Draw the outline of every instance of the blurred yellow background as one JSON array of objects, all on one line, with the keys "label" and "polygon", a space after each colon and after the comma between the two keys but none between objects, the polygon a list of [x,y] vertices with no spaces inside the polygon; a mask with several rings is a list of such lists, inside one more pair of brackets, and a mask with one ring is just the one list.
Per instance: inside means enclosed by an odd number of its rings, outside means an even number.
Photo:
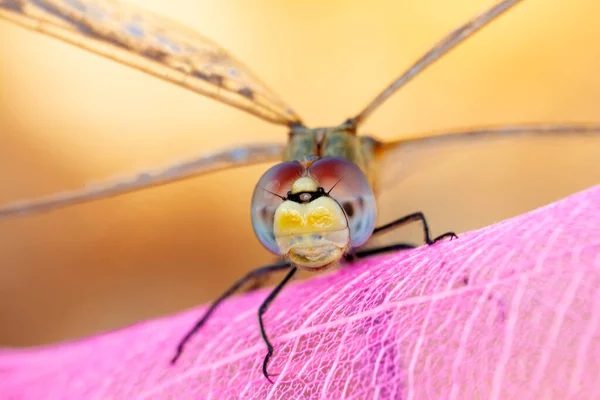
[{"label": "blurred yellow background", "polygon": [[[255,183],[268,164],[225,172],[135,194],[77,206],[45,214],[0,221],[0,345],[25,346],[78,337],[186,308],[212,299],[246,271],[274,259],[254,238],[249,219],[249,200]],[[0,203],[51,193],[98,179],[161,165],[219,147],[256,141],[285,141],[287,130],[66,44],[0,21]],[[373,96],[445,34],[490,5],[492,1],[301,1],[262,0],[258,1],[135,0],[147,8],[191,26],[222,45],[251,68],[312,126],[337,124],[360,110]],[[529,0],[508,13],[412,82],[372,116],[361,130],[383,139],[425,131],[493,124],[524,122],[600,121],[600,51],[599,2],[592,0]],[[482,200],[476,184],[470,190],[452,191],[454,183],[431,169],[394,200],[405,205],[386,210],[386,217],[422,209],[427,212],[434,235],[450,229],[463,232],[554,200],[589,185],[598,175],[582,166],[585,177],[570,186],[570,177],[548,174],[545,189],[536,192],[534,200],[504,209],[504,201]],[[549,160],[522,150],[519,166],[525,171]],[[518,195],[533,182],[502,189],[503,196]],[[501,158],[490,161],[497,172],[503,169]],[[518,168],[512,171],[516,178],[523,172]]]}]

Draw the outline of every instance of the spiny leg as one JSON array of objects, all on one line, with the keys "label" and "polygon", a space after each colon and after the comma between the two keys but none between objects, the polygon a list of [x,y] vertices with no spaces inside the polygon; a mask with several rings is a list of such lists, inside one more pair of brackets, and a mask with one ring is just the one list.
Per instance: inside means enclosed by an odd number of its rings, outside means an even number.
[{"label": "spiny leg", "polygon": [[236,282],[218,298],[213,302],[204,314],[180,341],[177,347],[176,353],[171,360],[171,364],[174,364],[182,354],[186,344],[192,337],[204,324],[212,314],[219,304],[232,295],[243,285],[250,280],[259,278],[271,273],[274,272],[289,268],[290,264],[287,262],[280,262],[275,264],[264,266],[251,271],[245,276]]},{"label": "spiny leg", "polygon": [[262,369],[264,375],[270,383],[274,383],[270,378],[267,369],[268,362],[272,355],[274,349],[267,336],[265,329],[263,320],[263,316],[268,309],[269,305],[276,297],[281,290],[293,276],[297,272],[297,267],[293,266],[291,269],[281,282],[276,286],[266,299],[261,305],[259,309],[258,316],[261,335],[267,347],[267,354],[264,359]]},{"label": "spiny leg", "polygon": [[416,212],[376,228],[373,232],[373,236],[374,235],[387,231],[415,221],[421,221],[423,225],[424,235],[424,240],[429,246],[440,240],[449,237],[450,239],[457,238],[457,235],[453,232],[447,232],[432,239],[431,239],[428,225],[425,217],[422,212]]}]

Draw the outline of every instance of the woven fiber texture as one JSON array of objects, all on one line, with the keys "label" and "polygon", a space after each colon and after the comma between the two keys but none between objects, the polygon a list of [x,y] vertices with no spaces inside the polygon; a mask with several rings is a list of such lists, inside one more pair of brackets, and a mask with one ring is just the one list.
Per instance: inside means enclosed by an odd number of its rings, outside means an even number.
[{"label": "woven fiber texture", "polygon": [[270,372],[279,374],[271,385],[260,372],[266,349],[259,335],[257,310],[269,289],[236,296],[223,304],[189,345],[175,367],[168,365],[178,340],[202,313],[206,306],[81,340],[51,346],[22,350],[0,349],[0,399],[86,399],[472,399],[600,399],[600,185],[540,209],[446,241],[405,252],[374,257],[306,281],[292,283],[282,291],[265,316],[266,326],[276,350],[269,366]]}]

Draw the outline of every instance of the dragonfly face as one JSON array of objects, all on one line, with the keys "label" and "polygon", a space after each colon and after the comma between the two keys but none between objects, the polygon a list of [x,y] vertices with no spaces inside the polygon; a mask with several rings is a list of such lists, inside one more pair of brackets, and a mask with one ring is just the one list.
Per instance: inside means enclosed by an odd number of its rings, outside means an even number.
[{"label": "dragonfly face", "polygon": [[307,269],[321,269],[331,265],[340,260],[349,248],[359,247],[367,241],[374,229],[376,217],[376,207],[374,194],[364,173],[357,165],[343,158],[337,157],[327,157],[321,158],[311,157],[301,161],[290,161],[279,164],[271,168],[261,177],[254,191],[251,208],[253,227],[258,238],[269,251],[286,257],[296,266]]}]

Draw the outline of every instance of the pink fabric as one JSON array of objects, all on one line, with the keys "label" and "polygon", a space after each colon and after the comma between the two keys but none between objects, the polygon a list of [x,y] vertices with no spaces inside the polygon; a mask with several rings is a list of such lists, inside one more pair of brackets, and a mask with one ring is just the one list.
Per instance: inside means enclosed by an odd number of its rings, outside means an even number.
[{"label": "pink fabric", "polygon": [[176,367],[168,366],[176,343],[202,312],[204,307],[78,341],[42,348],[0,351],[0,399],[289,399],[310,398],[395,399],[404,398],[485,399],[600,398],[600,185],[549,206],[433,246],[373,258],[323,276],[289,285],[273,304],[266,317],[266,326],[276,348],[269,371],[280,373],[273,386],[262,376],[260,367],[266,349],[259,335],[256,311],[267,290],[241,295],[225,303],[188,347]]}]

